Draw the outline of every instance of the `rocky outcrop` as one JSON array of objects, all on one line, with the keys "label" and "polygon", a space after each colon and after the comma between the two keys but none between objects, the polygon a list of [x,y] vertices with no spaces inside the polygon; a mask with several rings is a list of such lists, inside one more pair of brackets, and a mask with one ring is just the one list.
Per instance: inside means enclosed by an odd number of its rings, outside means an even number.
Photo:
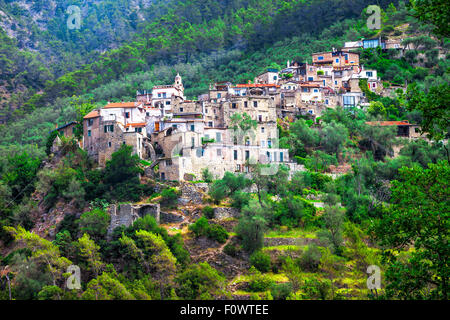
[{"label": "rocky outcrop", "polygon": [[303,246],[308,245],[314,243],[318,244],[318,239],[310,238],[264,238],[264,245],[265,247],[278,246],[288,245],[297,246]]},{"label": "rocky outcrop", "polygon": [[239,210],[235,208],[225,207],[216,207],[218,208],[214,208],[214,219],[223,220],[221,219],[233,218],[237,218],[241,215],[240,214]]},{"label": "rocky outcrop", "polygon": [[181,182],[179,189],[181,193],[181,196],[178,201],[182,205],[192,204],[195,205],[199,205],[203,203],[203,199],[209,190],[208,183],[189,183]]}]

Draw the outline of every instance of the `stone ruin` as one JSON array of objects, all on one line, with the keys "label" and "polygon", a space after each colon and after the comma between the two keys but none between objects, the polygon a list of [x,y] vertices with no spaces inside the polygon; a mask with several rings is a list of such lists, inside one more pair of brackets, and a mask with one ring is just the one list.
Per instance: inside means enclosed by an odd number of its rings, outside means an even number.
[{"label": "stone ruin", "polygon": [[120,226],[125,226],[127,227],[131,225],[139,218],[149,215],[153,216],[158,224],[160,223],[160,204],[148,204],[132,205],[134,204],[129,204],[111,205],[109,211],[111,219],[107,234],[108,238],[110,238],[114,229]]}]

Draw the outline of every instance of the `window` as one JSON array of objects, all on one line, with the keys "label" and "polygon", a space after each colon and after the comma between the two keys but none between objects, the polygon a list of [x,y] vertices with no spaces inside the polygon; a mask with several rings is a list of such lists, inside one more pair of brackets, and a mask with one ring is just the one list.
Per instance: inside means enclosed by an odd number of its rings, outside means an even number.
[{"label": "window", "polygon": [[142,128],[136,128],[136,132],[141,133],[142,133]]},{"label": "window", "polygon": [[222,137],[222,134],[220,132],[216,132],[216,142],[222,142],[222,138],[221,140]]},{"label": "window", "polygon": [[170,101],[165,101],[167,102],[164,104],[169,105],[172,103]]},{"label": "window", "polygon": [[217,96],[219,98],[221,98],[221,93],[218,93]]},{"label": "window", "polygon": [[165,180],[165,173],[163,172],[161,172],[161,180]]},{"label": "window", "polygon": [[183,112],[184,110],[181,106],[180,108],[180,112]]},{"label": "window", "polygon": [[237,164],[236,168],[236,172],[240,172],[241,171],[241,167],[240,164]]},{"label": "window", "polygon": [[91,137],[91,130],[88,130],[88,137]]},{"label": "window", "polygon": [[191,139],[191,147],[194,148],[195,146],[195,139],[193,136]]},{"label": "window", "polygon": [[176,129],[178,127],[176,126],[178,125],[174,124],[173,123],[172,128]]},{"label": "window", "polygon": [[258,118],[259,122],[262,122],[262,115],[258,115]]},{"label": "window", "polygon": [[366,72],[366,76],[368,77],[372,77],[373,76],[373,72],[368,72],[370,71]]},{"label": "window", "polygon": [[256,109],[258,106],[258,102],[256,101],[254,101],[253,104]]},{"label": "window", "polygon": [[114,132],[114,125],[105,125],[104,127],[104,131],[105,133],[110,132]]},{"label": "window", "polygon": [[248,106],[248,102],[246,101],[244,101],[244,107],[247,108]]},{"label": "window", "polygon": [[125,112],[125,118],[129,119],[130,117],[130,113],[129,112]]},{"label": "window", "polygon": [[166,98],[167,97],[166,93],[163,93],[163,98]]},{"label": "window", "polygon": [[213,123],[211,120],[209,123],[208,121],[208,126],[211,127],[213,127]]},{"label": "window", "polygon": [[236,103],[232,103],[232,109],[236,109],[237,108],[237,104]]},{"label": "window", "polygon": [[264,133],[265,132],[265,128],[263,127],[261,127],[261,133]]},{"label": "window", "polygon": [[277,76],[275,76],[274,75],[273,80],[277,80]]},{"label": "window", "polygon": [[318,89],[314,89],[314,93],[317,93],[318,91]]},{"label": "window", "polygon": [[171,159],[167,159],[166,161],[165,159],[165,165],[167,166],[171,166],[173,164]]},{"label": "window", "polygon": [[108,146],[110,149],[112,145],[111,142],[108,142]]},{"label": "window", "polygon": [[92,126],[93,124],[93,119],[89,119],[88,122],[88,126]]},{"label": "window", "polygon": [[250,140],[247,136],[245,139],[245,145],[248,146],[250,145]]},{"label": "window", "polygon": [[267,157],[267,159],[270,163],[271,159],[271,153],[269,152],[266,153]]},{"label": "window", "polygon": [[339,63],[339,59],[338,58],[334,61],[337,63]]},{"label": "window", "polygon": [[195,125],[193,124],[191,125],[190,126],[190,131],[194,132],[195,130]]},{"label": "window", "polygon": [[312,77],[308,77],[308,81],[313,81],[315,79]]},{"label": "window", "polygon": [[283,152],[280,152],[280,162],[283,162],[284,160],[284,156]]},{"label": "window", "polygon": [[265,140],[261,140],[261,147],[265,147]]},{"label": "window", "polygon": [[376,83],[373,83],[372,86],[374,88],[376,88]]},{"label": "window", "polygon": [[158,97],[160,98],[161,97],[161,93],[158,93]]},{"label": "window", "polygon": [[327,98],[325,101],[326,106],[327,105],[329,104],[329,100]]},{"label": "window", "polygon": [[222,150],[221,149],[217,149],[217,156],[222,156]]},{"label": "window", "polygon": [[248,151],[245,151],[245,159],[248,160],[249,160],[250,156],[250,151],[246,150]]},{"label": "window", "polygon": [[326,82],[327,81],[323,80],[323,86],[327,85],[326,84]]},{"label": "window", "polygon": [[343,101],[344,107],[350,107],[355,106],[355,97],[353,96],[343,96]]},{"label": "window", "polygon": [[270,138],[268,141],[268,148],[271,148],[272,144],[272,142]]},{"label": "window", "polygon": [[147,117],[151,115],[150,114],[149,112],[146,112],[146,115]]},{"label": "window", "polygon": [[335,81],[335,85],[338,85],[338,81]]},{"label": "window", "polygon": [[317,60],[320,61],[324,60],[324,57],[322,56],[318,56]]},{"label": "window", "polygon": [[234,150],[234,160],[238,160],[238,151],[236,150]]}]

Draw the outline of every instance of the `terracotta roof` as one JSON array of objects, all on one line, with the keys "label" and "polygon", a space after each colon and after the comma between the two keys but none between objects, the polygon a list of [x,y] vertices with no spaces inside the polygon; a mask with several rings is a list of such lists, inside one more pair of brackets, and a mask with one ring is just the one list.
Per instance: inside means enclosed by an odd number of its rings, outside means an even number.
[{"label": "terracotta roof", "polygon": [[104,107],[103,108],[103,109],[116,108],[132,108],[136,107],[140,105],[142,105],[142,103],[132,102],[122,102],[118,103],[110,103]]},{"label": "terracotta roof", "polygon": [[279,88],[280,87],[279,85],[271,84],[237,84],[236,87],[239,88],[246,88],[263,87],[275,87]]},{"label": "terracotta roof", "polygon": [[146,123],[144,122],[142,123],[130,123],[126,124],[126,127],[142,127],[146,126]]},{"label": "terracotta roof", "polygon": [[319,88],[320,86],[319,84],[309,83],[302,83],[301,82],[300,87],[310,87]]},{"label": "terracotta roof", "polygon": [[84,117],[83,119],[88,119],[95,118],[100,116],[100,114],[98,110],[93,110],[95,111],[92,111],[85,116]]},{"label": "terracotta roof", "polygon": [[407,121],[406,120],[404,121],[378,121],[366,122],[367,125],[374,126],[392,126],[407,125],[409,126],[413,124],[411,124]]}]

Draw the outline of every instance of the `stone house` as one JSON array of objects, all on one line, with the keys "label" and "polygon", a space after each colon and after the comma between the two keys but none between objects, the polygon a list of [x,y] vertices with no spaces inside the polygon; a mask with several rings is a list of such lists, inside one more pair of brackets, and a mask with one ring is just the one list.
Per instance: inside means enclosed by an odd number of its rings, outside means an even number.
[{"label": "stone house", "polygon": [[116,152],[123,143],[133,147],[133,153],[138,155],[141,158],[145,158],[146,154],[145,145],[147,136],[146,129],[145,109],[143,107],[142,103],[132,102],[126,103],[111,103],[99,110],[95,110],[86,115],[83,120],[84,143],[83,144],[85,150],[92,159],[100,166],[104,166],[107,160],[111,158],[112,153]]}]

